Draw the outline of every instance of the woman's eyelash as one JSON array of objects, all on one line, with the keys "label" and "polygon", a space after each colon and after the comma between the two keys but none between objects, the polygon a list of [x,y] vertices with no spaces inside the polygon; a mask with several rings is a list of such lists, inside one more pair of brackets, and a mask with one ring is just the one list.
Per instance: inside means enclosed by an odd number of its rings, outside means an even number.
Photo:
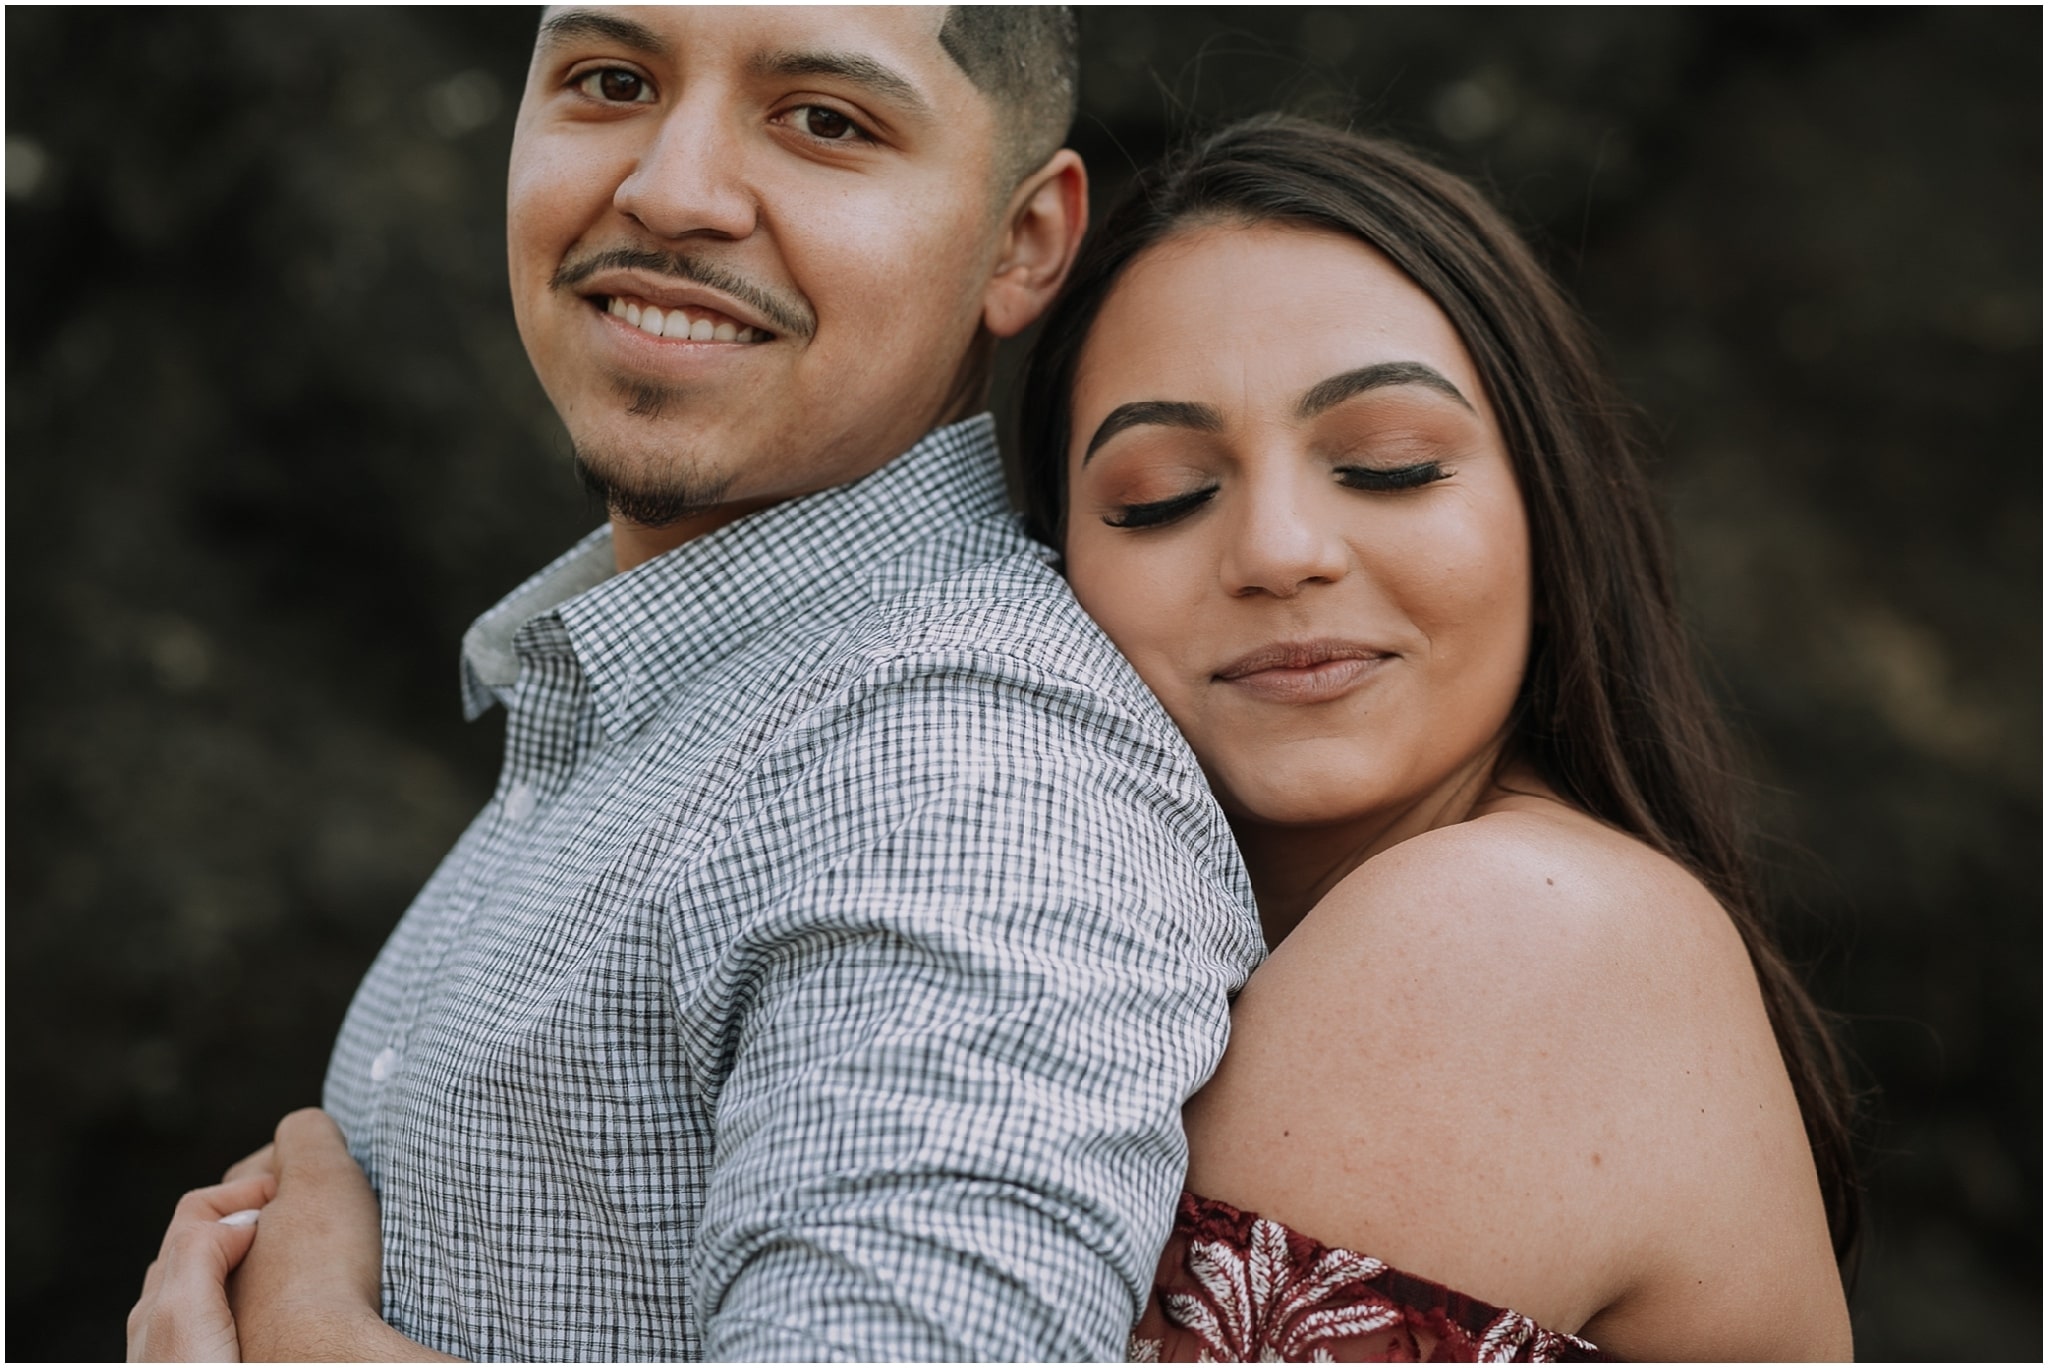
[{"label": "woman's eyelash", "polygon": [[[1447,478],[1453,473],[1438,462],[1432,461],[1391,468],[1360,466],[1339,467],[1336,472],[1347,487],[1376,492],[1393,492],[1418,488]],[[1125,529],[1156,527],[1170,523],[1194,511],[1218,493],[1215,485],[1166,499],[1126,505],[1102,519],[1108,526]]]},{"label": "woman's eyelash", "polygon": [[1398,467],[1386,468],[1359,466],[1338,467],[1337,473],[1347,487],[1380,492],[1414,489],[1447,478],[1451,473],[1438,462],[1431,461]]},{"label": "woman's eyelash", "polygon": [[1109,526],[1117,528],[1142,528],[1163,525],[1188,514],[1207,501],[1217,492],[1217,486],[1210,486],[1189,493],[1162,500],[1123,506],[1117,513],[1103,517],[1103,521]]}]

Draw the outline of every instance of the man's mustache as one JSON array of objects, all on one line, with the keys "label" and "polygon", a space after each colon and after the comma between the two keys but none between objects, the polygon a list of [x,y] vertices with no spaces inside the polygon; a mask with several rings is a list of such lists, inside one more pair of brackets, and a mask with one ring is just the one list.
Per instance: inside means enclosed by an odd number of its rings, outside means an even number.
[{"label": "man's mustache", "polygon": [[635,269],[670,277],[720,291],[749,306],[773,324],[777,332],[803,340],[810,339],[816,328],[815,314],[800,296],[786,296],[755,284],[722,266],[695,257],[631,246],[621,246],[603,250],[576,261],[565,260],[549,281],[551,290],[572,289],[601,271],[616,269]]}]

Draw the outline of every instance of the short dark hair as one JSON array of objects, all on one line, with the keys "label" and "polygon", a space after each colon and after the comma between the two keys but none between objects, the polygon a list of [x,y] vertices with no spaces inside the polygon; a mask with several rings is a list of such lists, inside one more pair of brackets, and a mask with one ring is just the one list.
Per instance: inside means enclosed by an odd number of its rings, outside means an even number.
[{"label": "short dark hair", "polygon": [[949,6],[938,36],[941,45],[977,88],[989,97],[998,112],[996,171],[1005,194],[1063,145],[1077,113],[1079,56],[1075,11],[1065,6]]},{"label": "short dark hair", "polygon": [[1458,331],[1491,400],[1528,511],[1536,625],[1506,758],[1525,760],[1559,793],[1588,813],[1637,837],[1690,870],[1721,901],[1744,940],[1806,1124],[1838,1257],[1849,1260],[1861,1210],[1849,1129],[1854,1100],[1827,1022],[1773,941],[1747,849],[1745,816],[1725,728],[1697,673],[1677,605],[1663,534],[1623,406],[1607,383],[1586,326],[1512,227],[1473,187],[1396,144],[1284,116],[1264,116],[1224,129],[1142,174],[1078,257],[1061,298],[1047,316],[1023,379],[1019,417],[1028,526],[1043,541],[1063,543],[1075,371],[1096,317],[1134,259],[1171,236],[1202,224],[1286,224],[1349,236],[1378,249],[1432,299]]}]

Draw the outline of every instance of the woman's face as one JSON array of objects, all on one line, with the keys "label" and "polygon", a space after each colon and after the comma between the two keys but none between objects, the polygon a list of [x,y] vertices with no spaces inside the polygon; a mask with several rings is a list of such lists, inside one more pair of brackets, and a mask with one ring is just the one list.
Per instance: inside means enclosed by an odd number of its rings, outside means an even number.
[{"label": "woman's face", "polygon": [[1140,255],[1104,304],[1078,363],[1069,451],[1068,572],[1075,593],[1167,707],[1234,820],[1280,826],[1424,820],[1490,772],[1525,668],[1531,632],[1531,577],[1525,514],[1508,456],[1475,370],[1454,327],[1429,298],[1374,248],[1336,233],[1292,227],[1216,225],[1187,230]]}]

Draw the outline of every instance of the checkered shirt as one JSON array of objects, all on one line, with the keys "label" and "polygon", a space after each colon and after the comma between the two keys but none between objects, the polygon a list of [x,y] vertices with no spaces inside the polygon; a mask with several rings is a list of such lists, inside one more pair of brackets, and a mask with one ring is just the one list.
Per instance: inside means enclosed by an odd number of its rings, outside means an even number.
[{"label": "checkered shirt", "polygon": [[496,793],[410,908],[359,989],[333,1054],[325,1097],[382,1201],[386,1316],[399,1330],[442,1350],[482,1359],[1102,1359],[1120,1357],[1168,1231],[1186,1156],[1178,1109],[1221,1056],[1229,1000],[1263,952],[1249,887],[1222,817],[1172,724],[1008,515],[987,417],[939,430],[873,476],[754,514],[619,576],[602,528],[484,615],[465,639],[463,679],[470,714],[506,707],[505,761]]}]

